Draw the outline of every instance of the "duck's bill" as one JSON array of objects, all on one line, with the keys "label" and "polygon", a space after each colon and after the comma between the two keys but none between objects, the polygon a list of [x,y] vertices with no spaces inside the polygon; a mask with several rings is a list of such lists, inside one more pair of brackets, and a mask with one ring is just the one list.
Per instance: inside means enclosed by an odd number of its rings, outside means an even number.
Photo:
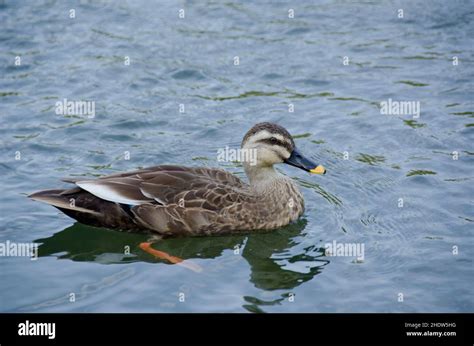
[{"label": "duck's bill", "polygon": [[311,160],[302,155],[295,147],[290,157],[286,160],[284,161],[285,163],[290,165],[304,170],[311,173],[316,174],[325,174],[326,172],[325,168],[321,165],[319,165],[315,163]]}]

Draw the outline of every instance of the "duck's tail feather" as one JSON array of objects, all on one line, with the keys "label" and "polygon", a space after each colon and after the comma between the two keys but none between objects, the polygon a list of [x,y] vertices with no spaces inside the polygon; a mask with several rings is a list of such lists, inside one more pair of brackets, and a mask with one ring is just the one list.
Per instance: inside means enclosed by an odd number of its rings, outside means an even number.
[{"label": "duck's tail feather", "polygon": [[134,221],[133,214],[123,205],[103,200],[78,187],[70,189],[65,189],[45,190],[36,192],[28,196],[31,199],[46,203],[55,207],[68,216],[82,223],[93,226],[127,230],[138,230],[141,228]]},{"label": "duck's tail feather", "polygon": [[28,196],[30,198],[34,200],[43,202],[49,204],[58,208],[61,210],[71,210],[75,212],[88,213],[88,214],[99,215],[99,213],[93,210],[82,207],[76,205],[75,200],[73,196],[64,194],[68,190],[62,189],[54,189],[50,190],[44,190],[33,193]]}]

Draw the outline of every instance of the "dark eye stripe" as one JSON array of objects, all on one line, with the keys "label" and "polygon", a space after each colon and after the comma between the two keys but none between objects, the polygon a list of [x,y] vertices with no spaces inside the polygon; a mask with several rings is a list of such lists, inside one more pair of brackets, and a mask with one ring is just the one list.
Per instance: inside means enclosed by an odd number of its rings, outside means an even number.
[{"label": "dark eye stripe", "polygon": [[271,140],[270,138],[267,138],[257,141],[260,142],[271,145],[277,145],[283,147],[290,153],[292,152],[292,149],[290,144],[286,142],[281,141],[275,138],[277,140]]}]

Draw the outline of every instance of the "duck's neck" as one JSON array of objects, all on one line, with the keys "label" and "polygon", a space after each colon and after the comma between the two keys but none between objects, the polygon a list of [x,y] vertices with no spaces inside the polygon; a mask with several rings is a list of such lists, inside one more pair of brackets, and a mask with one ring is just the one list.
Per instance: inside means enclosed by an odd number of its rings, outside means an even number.
[{"label": "duck's neck", "polygon": [[247,176],[249,180],[250,186],[258,193],[268,193],[268,191],[272,191],[275,185],[282,181],[287,179],[286,177],[275,170],[273,166],[254,166],[246,164],[244,167]]}]

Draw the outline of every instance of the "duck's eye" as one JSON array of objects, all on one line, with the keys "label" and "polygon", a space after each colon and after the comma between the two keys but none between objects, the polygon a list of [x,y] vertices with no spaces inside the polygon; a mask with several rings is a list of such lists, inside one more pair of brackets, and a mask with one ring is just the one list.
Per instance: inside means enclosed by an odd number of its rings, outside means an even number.
[{"label": "duck's eye", "polygon": [[274,137],[272,137],[271,136],[270,141],[272,144],[277,144],[278,143],[278,139]]}]

